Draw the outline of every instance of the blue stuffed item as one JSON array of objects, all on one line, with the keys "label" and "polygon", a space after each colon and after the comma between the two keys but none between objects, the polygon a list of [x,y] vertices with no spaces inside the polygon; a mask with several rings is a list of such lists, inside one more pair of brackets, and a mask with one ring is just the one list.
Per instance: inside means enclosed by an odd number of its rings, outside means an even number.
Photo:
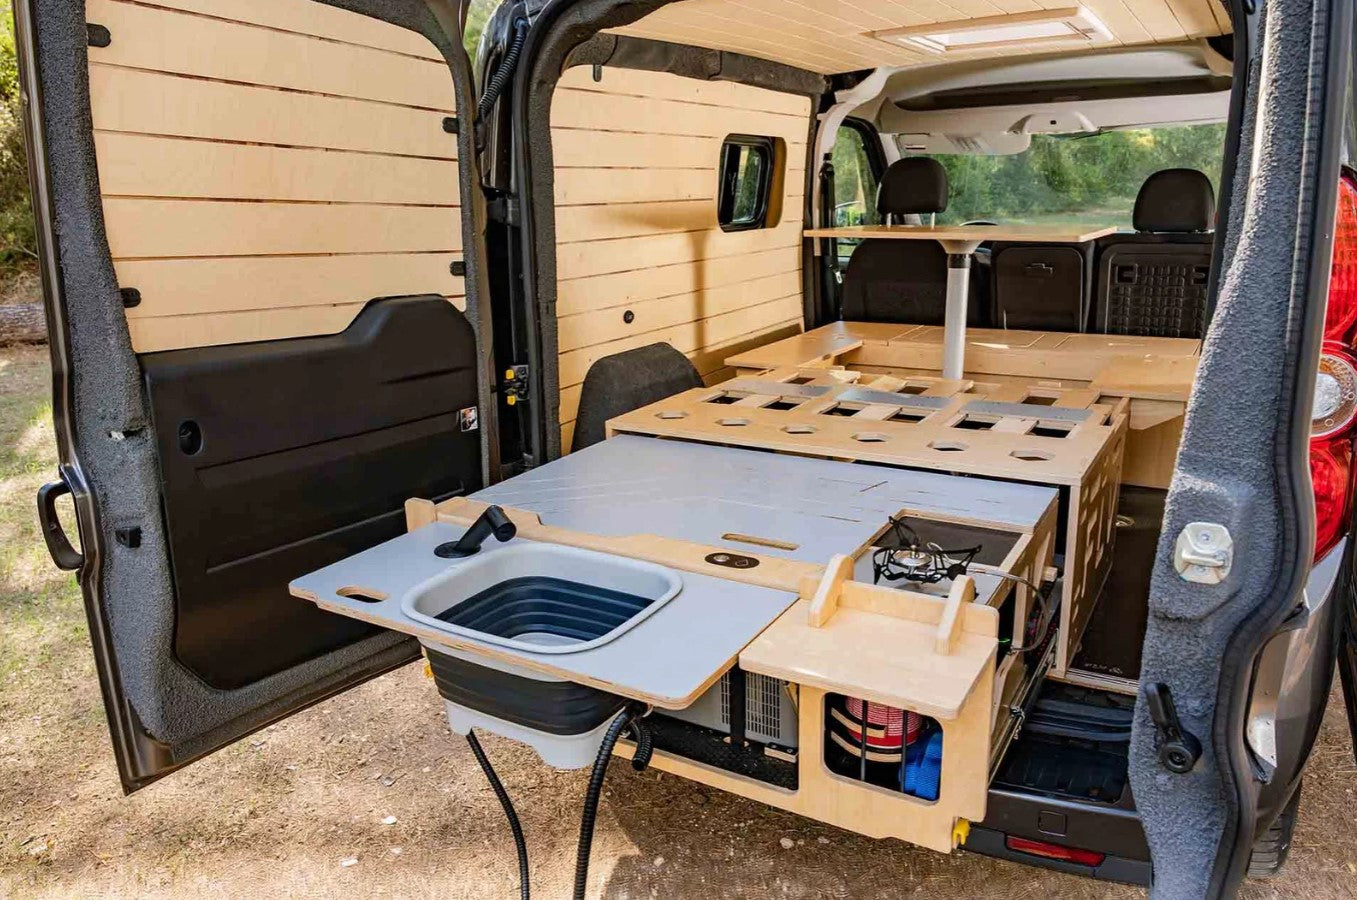
[{"label": "blue stuffed item", "polygon": [[938,799],[941,770],[943,733],[939,730],[931,733],[924,740],[917,740],[907,748],[905,764],[902,769],[901,788],[907,794],[931,801]]}]

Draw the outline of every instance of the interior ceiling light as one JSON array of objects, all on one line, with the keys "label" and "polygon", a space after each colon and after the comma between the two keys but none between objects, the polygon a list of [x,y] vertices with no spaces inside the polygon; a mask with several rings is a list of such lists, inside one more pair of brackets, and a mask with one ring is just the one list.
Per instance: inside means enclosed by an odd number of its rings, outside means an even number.
[{"label": "interior ceiling light", "polygon": [[1088,45],[1112,40],[1112,35],[1106,25],[1085,7],[1070,7],[959,20],[869,32],[867,36],[901,46],[938,54],[1075,43]]}]

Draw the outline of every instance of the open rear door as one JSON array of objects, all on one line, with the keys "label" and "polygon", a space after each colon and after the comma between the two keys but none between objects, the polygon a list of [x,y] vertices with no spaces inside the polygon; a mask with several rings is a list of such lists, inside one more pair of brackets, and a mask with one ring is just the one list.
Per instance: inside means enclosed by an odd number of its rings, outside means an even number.
[{"label": "open rear door", "polygon": [[[1351,101],[1352,15],[1350,0],[1278,0],[1261,5],[1234,3],[1235,93],[1217,243],[1216,307],[1192,394],[1152,577],[1148,623],[1129,763],[1133,794],[1153,857],[1153,898],[1234,897],[1247,870],[1254,844],[1290,798],[1314,733],[1306,705],[1322,708],[1331,686],[1334,609],[1346,606],[1348,577],[1339,578],[1341,597],[1331,588],[1343,549],[1332,545],[1351,527],[1348,521],[1317,529],[1316,492],[1312,485],[1311,428],[1329,292],[1345,113]],[[1298,634],[1296,668],[1269,667],[1268,646],[1289,652],[1288,633]],[[1334,497],[1333,476],[1315,466],[1321,497]]]},{"label": "open rear door", "polygon": [[[454,6],[430,0],[65,0],[17,0],[16,18],[54,370],[54,412],[63,471],[40,497],[46,536],[58,564],[79,571],[120,774],[129,791],[290,713],[414,658],[413,642],[290,598],[288,580],[403,532],[402,503],[409,496],[446,498],[480,488],[488,453],[486,328],[480,319],[482,201],[467,135],[454,118],[475,104]],[[56,498],[73,493],[80,540],[75,550],[53,513]]]}]

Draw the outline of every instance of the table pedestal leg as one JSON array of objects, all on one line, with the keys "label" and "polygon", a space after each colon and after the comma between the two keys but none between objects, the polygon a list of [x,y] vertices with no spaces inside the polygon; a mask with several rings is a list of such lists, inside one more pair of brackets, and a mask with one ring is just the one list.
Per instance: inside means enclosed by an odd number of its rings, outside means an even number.
[{"label": "table pedestal leg", "polygon": [[963,378],[964,366],[970,269],[973,255],[969,253],[949,253],[946,292],[944,347],[942,378],[955,380]]}]

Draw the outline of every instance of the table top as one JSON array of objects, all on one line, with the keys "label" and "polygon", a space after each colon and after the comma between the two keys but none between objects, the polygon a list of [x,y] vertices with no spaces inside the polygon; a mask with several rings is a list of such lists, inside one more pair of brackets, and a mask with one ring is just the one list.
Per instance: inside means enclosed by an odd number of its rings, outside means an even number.
[{"label": "table top", "polygon": [[1083,243],[1116,233],[1118,228],[1111,226],[1069,225],[1019,225],[895,226],[873,225],[830,228],[811,228],[804,231],[805,237],[855,239],[887,239],[957,241],[988,241],[992,240],[1055,243]]}]

